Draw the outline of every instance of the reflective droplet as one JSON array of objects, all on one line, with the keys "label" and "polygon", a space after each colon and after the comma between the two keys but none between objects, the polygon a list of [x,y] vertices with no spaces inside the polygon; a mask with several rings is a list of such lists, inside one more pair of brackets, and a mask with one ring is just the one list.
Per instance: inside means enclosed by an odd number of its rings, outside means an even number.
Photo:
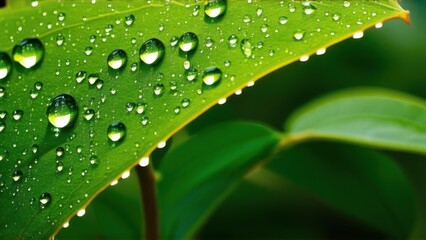
[{"label": "reflective droplet", "polygon": [[64,21],[66,16],[66,14],[62,12],[61,11],[58,15],[58,21]]},{"label": "reflective droplet", "polygon": [[157,96],[159,96],[163,94],[164,93],[164,89],[165,89],[164,85],[160,83],[158,83],[154,85],[154,94]]},{"label": "reflective droplet", "polygon": [[186,77],[188,81],[192,81],[196,80],[198,74],[198,70],[194,68],[187,70],[186,73]]},{"label": "reflective droplet", "polygon": [[139,114],[141,114],[145,111],[146,105],[145,103],[139,102],[138,104],[137,102],[136,108],[136,112]]},{"label": "reflective droplet", "polygon": [[153,38],[146,41],[146,42],[142,44],[139,54],[140,54],[140,59],[145,63],[149,65],[157,63],[161,60],[164,55],[165,49],[164,44],[159,40],[155,38]]},{"label": "reflective droplet", "polygon": [[81,209],[77,212],[77,216],[80,217],[84,216],[86,212],[85,209]]},{"label": "reflective droplet", "polygon": [[13,119],[17,121],[21,119],[24,113],[22,110],[14,110],[12,114]]},{"label": "reflective droplet", "polygon": [[126,128],[124,124],[120,122],[114,122],[109,126],[107,131],[107,135],[110,140],[114,142],[120,141],[124,139],[126,135]]},{"label": "reflective droplet", "polygon": [[236,35],[233,34],[229,36],[228,39],[229,47],[233,47],[232,48],[237,46],[238,38]]},{"label": "reflective droplet", "polygon": [[222,76],[222,72],[219,68],[215,67],[209,67],[204,71],[203,78],[203,83],[206,85],[210,86],[218,84],[220,81]]},{"label": "reflective droplet", "polygon": [[18,170],[16,171],[12,174],[12,177],[13,181],[17,182],[18,181],[20,180],[23,174],[22,171]]},{"label": "reflective droplet", "polygon": [[303,39],[305,32],[301,31],[296,31],[295,33],[294,31],[293,38],[297,41],[299,41]]},{"label": "reflective droplet", "polygon": [[95,112],[93,109],[87,109],[84,113],[83,115],[84,119],[88,121],[92,120],[93,116],[94,118]]},{"label": "reflective droplet", "polygon": [[244,55],[248,58],[252,56],[254,49],[255,45],[251,43],[249,39],[243,39],[241,42],[241,49]]},{"label": "reflective droplet", "polygon": [[90,74],[88,77],[88,81],[90,85],[96,84],[94,83],[99,79],[99,75],[97,74]]},{"label": "reflective droplet", "polygon": [[84,55],[90,56],[91,55],[93,51],[93,47],[89,46],[87,48],[86,46],[84,53],[86,54]]},{"label": "reflective droplet", "polygon": [[[0,121],[0,134],[6,127],[6,123],[2,121]],[[0,159],[1,161],[2,159],[3,158]]]},{"label": "reflective droplet", "polygon": [[56,149],[56,156],[59,157],[63,157],[65,150],[63,147],[59,147],[57,148]]},{"label": "reflective droplet", "polygon": [[313,6],[310,2],[307,2],[303,3],[303,10],[306,15],[309,15],[315,12],[316,8],[317,7]]},{"label": "reflective droplet", "polygon": [[0,80],[3,79],[8,76],[9,73],[11,69],[11,60],[8,54],[4,52],[0,52]]},{"label": "reflective droplet", "polygon": [[209,17],[212,18],[216,18],[221,16],[225,13],[227,5],[226,0],[209,0],[205,6],[204,9],[205,14]]},{"label": "reflective droplet", "polygon": [[345,0],[344,2],[343,0],[343,6],[347,8],[348,6],[349,8],[351,4],[350,1]]},{"label": "reflective droplet", "polygon": [[56,43],[58,46],[62,46],[65,41],[65,37],[61,34],[58,34],[56,38]]},{"label": "reflective droplet", "polygon": [[66,94],[62,94],[54,98],[50,103],[47,109],[46,113],[48,117],[49,122],[55,127],[60,128],[68,127],[73,123],[77,116],[78,112],[78,108],[76,100],[70,95]]},{"label": "reflective droplet", "polygon": [[133,14],[127,14],[125,17],[125,25],[129,26],[133,25],[135,18]]},{"label": "reflective droplet", "polygon": [[86,71],[79,71],[76,75],[76,81],[77,83],[81,83],[86,77],[87,75]]},{"label": "reflective droplet", "polygon": [[210,48],[213,46],[214,42],[214,41],[211,37],[207,37],[204,44],[205,44],[205,47]]},{"label": "reflective droplet", "polygon": [[172,36],[174,37],[171,37],[170,42],[170,46],[172,47],[176,46],[179,40],[180,39],[176,36]]},{"label": "reflective droplet", "polygon": [[18,63],[25,68],[29,69],[33,67],[39,63],[42,59],[44,55],[44,47],[42,43],[39,39],[35,38],[28,38],[15,45],[12,52],[13,60]]},{"label": "reflective droplet", "polygon": [[180,38],[179,39],[179,47],[182,51],[187,52],[188,52],[194,49],[198,46],[198,38],[196,34],[191,32],[187,32],[183,34],[182,34]]},{"label": "reflective droplet", "polygon": [[113,69],[119,69],[126,65],[127,59],[127,55],[125,51],[121,49],[118,49],[111,52],[108,57],[107,60],[108,65]]},{"label": "reflective droplet", "polygon": [[279,23],[282,25],[286,24],[288,22],[288,18],[285,16],[280,16],[279,19]]},{"label": "reflective droplet", "polygon": [[100,162],[98,157],[95,155],[93,155],[91,156],[89,161],[92,166],[98,166]]},{"label": "reflective droplet", "polygon": [[364,32],[362,31],[357,31],[359,32],[355,32],[353,35],[354,40],[355,39],[359,39],[363,37],[364,36]]},{"label": "reflective droplet", "polygon": [[182,98],[181,104],[183,108],[184,108],[188,107],[190,103],[190,99],[188,98],[184,98],[183,100]]},{"label": "reflective droplet", "polygon": [[39,198],[40,206],[43,208],[49,204],[52,198],[50,194],[48,193],[44,193],[42,194],[41,194]]},{"label": "reflective droplet", "polygon": [[57,162],[56,165],[56,172],[58,172],[58,173],[63,171],[64,167],[64,164],[61,162]]}]

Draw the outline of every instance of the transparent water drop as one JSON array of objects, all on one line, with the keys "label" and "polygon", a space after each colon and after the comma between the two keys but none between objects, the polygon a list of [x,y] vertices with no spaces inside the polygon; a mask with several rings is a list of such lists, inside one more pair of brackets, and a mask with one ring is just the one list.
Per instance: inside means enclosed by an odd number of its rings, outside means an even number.
[{"label": "transparent water drop", "polygon": [[[0,121],[0,133],[3,132],[3,131],[6,127],[6,123],[2,121]],[[2,159],[3,158],[0,159],[1,161]]]},{"label": "transparent water drop", "polygon": [[248,58],[252,56],[255,46],[251,42],[249,39],[245,38],[246,39],[242,39],[241,44],[240,42],[241,49],[244,55]]},{"label": "transparent water drop", "polygon": [[179,47],[182,51],[187,52],[188,52],[194,49],[198,46],[198,42],[199,42],[198,38],[196,34],[191,32],[187,32],[183,34],[182,34],[180,38],[179,39]]},{"label": "transparent water drop", "polygon": [[127,102],[126,104],[126,108],[127,112],[129,112],[133,111],[134,108],[136,104],[133,102]]},{"label": "transparent water drop", "polygon": [[222,76],[222,72],[219,68],[215,67],[208,67],[204,72],[203,74],[203,78],[202,79],[204,84],[208,86],[217,85],[220,81]]},{"label": "transparent water drop", "polygon": [[17,121],[21,119],[24,113],[22,110],[14,110],[12,114],[13,119]]},{"label": "transparent water drop", "polygon": [[127,55],[125,51],[121,49],[116,49],[110,53],[107,59],[107,62],[110,68],[111,67],[113,69],[119,69],[123,67],[124,67],[127,62]]},{"label": "transparent water drop", "polygon": [[46,113],[49,121],[54,127],[59,128],[64,128],[70,126],[75,120],[78,114],[78,108],[76,100],[70,95],[66,94],[62,94],[55,97],[50,103],[47,109]]},{"label": "transparent water drop", "polygon": [[14,47],[12,53],[13,60],[18,63],[23,67],[27,69],[29,69],[40,63],[43,58],[45,52],[44,47],[42,43],[39,39],[35,38],[27,38],[22,41],[16,45]]},{"label": "transparent water drop", "polygon": [[304,37],[305,32],[300,30],[295,32],[294,32],[293,36],[294,40],[299,41],[303,39]]},{"label": "transparent water drop", "polygon": [[207,37],[204,43],[205,45],[205,47],[210,48],[213,46],[214,42],[214,41],[211,37]]},{"label": "transparent water drop", "polygon": [[66,16],[66,14],[62,12],[61,11],[58,15],[58,21],[64,21]]},{"label": "transparent water drop", "polygon": [[85,71],[80,71],[76,74],[75,78],[77,83],[81,83],[86,77],[87,76],[87,72]]},{"label": "transparent water drop", "polygon": [[86,46],[84,53],[86,54],[84,55],[90,56],[93,52],[93,47],[89,46],[87,48]]},{"label": "transparent water drop", "polygon": [[110,124],[107,130],[107,135],[110,140],[114,142],[122,141],[125,138],[126,134],[126,128],[124,124],[120,122],[115,122],[111,124]]},{"label": "transparent water drop", "polygon": [[140,102],[136,104],[136,112],[139,114],[141,114],[145,111],[146,107],[146,103],[144,103]]},{"label": "transparent water drop", "polygon": [[57,162],[56,165],[56,172],[60,173],[61,172],[62,172],[64,168],[64,164],[61,162]]},{"label": "transparent water drop", "polygon": [[227,6],[226,0],[209,0],[205,6],[204,9],[205,15],[211,18],[217,18],[221,16],[225,13]]},{"label": "transparent water drop", "polygon": [[7,77],[11,69],[11,60],[8,54],[4,52],[0,52],[0,80],[1,80]]},{"label": "transparent water drop", "polygon": [[228,41],[229,47],[232,47],[233,48],[237,46],[238,38],[235,34],[233,34],[228,37]]},{"label": "transparent water drop", "polygon": [[90,85],[96,84],[94,83],[99,79],[99,75],[97,74],[90,74],[88,77],[88,81]]},{"label": "transparent water drop", "polygon": [[163,94],[165,89],[165,87],[162,83],[158,83],[154,85],[154,95],[159,96]]},{"label": "transparent water drop", "polygon": [[336,13],[335,12],[332,16],[332,19],[335,21],[339,21],[340,19],[340,14]]},{"label": "transparent water drop", "polygon": [[347,8],[348,7],[350,7],[351,3],[352,2],[346,0],[344,1],[343,2],[343,6]]},{"label": "transparent water drop", "polygon": [[172,36],[174,37],[171,37],[170,41],[170,45],[171,47],[175,47],[177,44],[179,40],[180,39],[176,36]]},{"label": "transparent water drop", "polygon": [[314,6],[309,2],[305,2],[304,4],[303,2],[303,8],[304,14],[309,15],[310,15],[316,11],[316,7]]},{"label": "transparent water drop", "polygon": [[196,80],[198,74],[198,70],[194,68],[191,68],[193,69],[188,69],[190,70],[186,71],[185,75],[186,73],[186,77],[188,81],[192,81]]},{"label": "transparent water drop", "polygon": [[22,178],[23,174],[22,171],[18,170],[16,171],[12,174],[12,177],[13,181],[17,182],[18,181]]},{"label": "transparent water drop", "polygon": [[200,8],[200,5],[195,5],[193,9],[192,15],[195,17],[196,16],[198,16]]},{"label": "transparent water drop", "polygon": [[149,165],[149,161],[150,161],[149,157],[144,157],[140,159],[139,164],[141,167],[145,167]]},{"label": "transparent water drop", "polygon": [[134,62],[132,63],[130,68],[132,72],[133,72],[137,71],[138,67],[138,63]]},{"label": "transparent water drop", "polygon": [[364,32],[362,31],[357,31],[359,32],[355,32],[353,35],[354,40],[355,39],[359,39],[363,37],[364,36]]},{"label": "transparent water drop", "polygon": [[189,60],[185,60],[183,64],[184,68],[184,69],[188,70],[190,68],[191,64]]},{"label": "transparent water drop", "polygon": [[152,38],[143,43],[140,49],[139,56],[140,54],[140,59],[145,63],[149,65],[157,63],[161,60],[164,55],[165,49],[164,45],[159,39],[153,38]]},{"label": "transparent water drop", "polygon": [[51,193],[44,193],[42,194],[41,194],[39,198],[40,206],[43,208],[49,204],[52,198],[50,194]]},{"label": "transparent water drop", "polygon": [[280,21],[278,22],[282,25],[284,25],[288,22],[288,18],[285,16],[280,16],[278,21]]},{"label": "transparent water drop", "polygon": [[125,25],[129,26],[133,25],[133,24],[135,20],[135,16],[132,14],[128,14],[125,16],[125,20],[124,21]]},{"label": "transparent water drop", "polygon": [[188,98],[184,98],[183,100],[182,98],[181,104],[183,108],[185,108],[189,106],[190,104],[190,99]]},{"label": "transparent water drop", "polygon": [[0,98],[4,97],[6,90],[5,88],[0,86]]},{"label": "transparent water drop", "polygon": [[79,211],[78,209],[77,216],[80,217],[84,216],[86,212],[85,209],[80,209]]},{"label": "transparent water drop", "polygon": [[88,121],[92,120],[93,116],[94,118],[95,112],[93,109],[87,109],[83,114],[84,119]]},{"label": "transparent water drop", "polygon": [[56,149],[56,156],[59,157],[63,157],[65,150],[63,147],[59,147],[57,148]]},{"label": "transparent water drop", "polygon": [[100,163],[99,159],[96,155],[92,155],[89,160],[90,164],[93,166],[98,166]]}]

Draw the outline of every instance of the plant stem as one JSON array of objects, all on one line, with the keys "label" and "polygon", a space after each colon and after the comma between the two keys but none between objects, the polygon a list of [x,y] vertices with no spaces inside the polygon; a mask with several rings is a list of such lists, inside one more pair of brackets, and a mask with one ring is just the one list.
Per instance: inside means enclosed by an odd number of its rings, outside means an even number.
[{"label": "plant stem", "polygon": [[147,165],[149,166],[143,167],[135,167],[138,175],[139,185],[141,189],[141,196],[142,200],[144,217],[145,229],[145,240],[159,240],[158,211],[156,197],[156,188],[154,170],[152,164]]}]

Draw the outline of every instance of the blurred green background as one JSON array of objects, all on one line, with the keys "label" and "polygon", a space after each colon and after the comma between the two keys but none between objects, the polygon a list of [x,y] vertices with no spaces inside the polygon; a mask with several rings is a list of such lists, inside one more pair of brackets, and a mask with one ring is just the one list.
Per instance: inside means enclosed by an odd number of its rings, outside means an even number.
[{"label": "blurred green background", "polygon": [[[368,86],[381,87],[409,93],[426,99],[426,67],[424,59],[426,55],[426,1],[418,0],[404,0],[400,4],[411,12],[411,27],[398,20],[386,22],[381,30],[369,29],[362,40],[349,39],[328,49],[326,54],[320,57],[314,56],[307,62],[295,63],[270,74],[250,88],[244,90],[241,96],[229,98],[227,104],[212,108],[188,127],[192,131],[223,120],[236,119],[260,122],[282,131],[285,119],[297,108],[325,94],[346,88]],[[385,238],[396,237],[387,231],[350,216],[334,207],[311,192],[284,178],[278,187],[268,186],[249,176],[240,186],[219,208],[203,228],[198,238],[205,239],[242,238],[246,239],[285,238],[345,239]],[[136,178],[136,174],[132,172],[130,179],[122,182],[100,194],[88,208],[85,217],[72,219],[69,228],[60,232],[58,239],[73,239],[82,237],[105,239],[137,239],[140,235],[140,198]],[[418,202],[422,194],[419,189],[426,189],[426,183],[422,183],[421,176],[426,170],[423,157],[406,154],[389,152],[381,152],[380,154],[392,159],[395,164],[401,168],[413,185]],[[308,154],[326,159],[334,159],[345,160],[341,148],[347,152],[372,151],[361,148],[332,143],[314,143],[297,146],[285,156],[296,161],[304,156],[298,153]],[[423,208],[415,208],[414,201],[401,201],[401,209],[415,220],[416,215],[421,220],[421,215],[426,212]],[[274,171],[277,176],[285,172],[289,165],[278,164],[273,161],[266,168]],[[367,189],[364,195],[354,196],[353,202],[360,201],[369,194]],[[406,228],[411,229],[413,223],[405,221]],[[408,200],[412,189],[405,189]],[[368,205],[362,211],[373,211]],[[315,179],[320,187],[322,179]],[[395,174],[391,171],[382,174]],[[313,174],[304,176],[309,179]]]}]

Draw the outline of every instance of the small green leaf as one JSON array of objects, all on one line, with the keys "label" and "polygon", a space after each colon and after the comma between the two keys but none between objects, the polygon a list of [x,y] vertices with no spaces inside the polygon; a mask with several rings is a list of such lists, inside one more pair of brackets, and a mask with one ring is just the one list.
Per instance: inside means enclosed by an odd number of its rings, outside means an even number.
[{"label": "small green leaf", "polygon": [[323,139],[350,142],[379,148],[412,152],[420,154],[426,154],[426,101],[401,93],[380,89],[362,89],[360,90],[352,90],[330,95],[320,100],[315,101],[297,112],[290,120],[287,126],[288,137],[294,139]]},{"label": "small green leaf", "polygon": [[[277,173],[293,184],[313,193],[325,202],[343,213],[372,226],[393,238],[402,239],[410,236],[415,219],[414,194],[409,181],[398,165],[385,155],[358,147],[347,146],[340,144],[323,143],[304,145],[282,152],[267,165],[265,170]],[[256,177],[261,178],[262,174]]]},{"label": "small green leaf", "polygon": [[279,136],[271,130],[260,125],[238,122],[225,122],[203,130],[168,153],[162,161],[159,169],[161,176],[158,187],[158,196],[160,208],[160,226],[162,237],[179,239],[187,237],[195,233],[205,219],[241,180],[245,174],[257,164],[272,148],[278,142]]}]

